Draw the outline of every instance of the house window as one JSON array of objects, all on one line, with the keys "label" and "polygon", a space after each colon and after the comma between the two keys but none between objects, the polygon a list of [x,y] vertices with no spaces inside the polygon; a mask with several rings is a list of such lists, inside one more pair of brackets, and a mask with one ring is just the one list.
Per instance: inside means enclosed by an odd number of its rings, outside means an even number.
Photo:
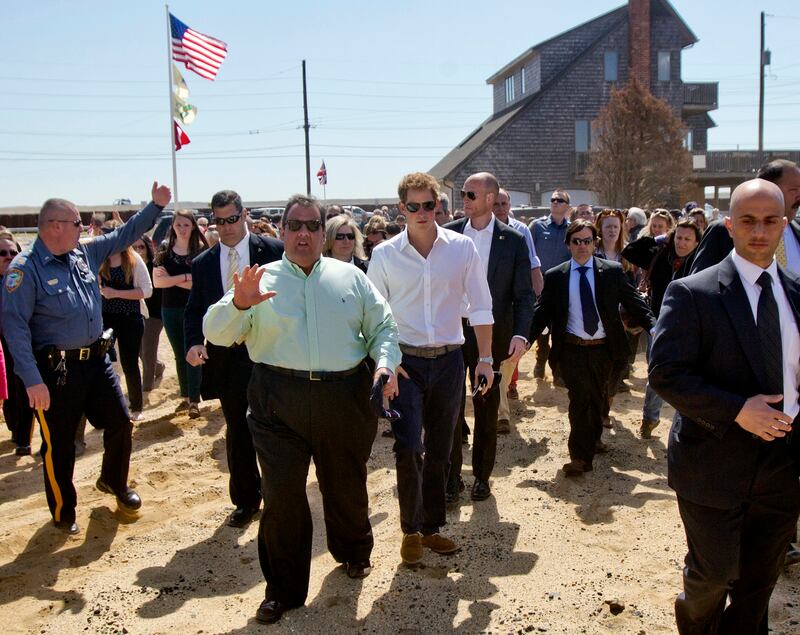
[{"label": "house window", "polygon": [[658,51],[658,81],[669,81],[671,77],[671,55],[670,51]]},{"label": "house window", "polygon": [[616,82],[618,79],[618,51],[606,51],[604,54],[604,80],[608,82]]},{"label": "house window", "polygon": [[506,102],[509,103],[513,101],[515,97],[514,84],[514,79],[513,75],[506,78],[505,83]]},{"label": "house window", "polygon": [[526,90],[525,69],[524,65],[521,70],[521,94],[525,94]]},{"label": "house window", "polygon": [[684,146],[687,150],[692,151],[693,149],[693,130],[688,130],[684,139]]},{"label": "house window", "polygon": [[590,122],[587,120],[575,120],[575,152],[587,152],[590,147]]}]

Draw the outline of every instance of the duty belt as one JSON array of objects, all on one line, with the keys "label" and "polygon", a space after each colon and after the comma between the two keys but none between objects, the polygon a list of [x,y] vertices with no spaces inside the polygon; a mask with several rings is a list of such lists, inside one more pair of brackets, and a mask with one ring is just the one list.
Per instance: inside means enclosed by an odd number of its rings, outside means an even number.
[{"label": "duty belt", "polygon": [[461,348],[461,344],[454,344],[437,347],[416,347],[400,343],[399,347],[402,353],[410,356],[428,359],[434,359],[445,355]]}]

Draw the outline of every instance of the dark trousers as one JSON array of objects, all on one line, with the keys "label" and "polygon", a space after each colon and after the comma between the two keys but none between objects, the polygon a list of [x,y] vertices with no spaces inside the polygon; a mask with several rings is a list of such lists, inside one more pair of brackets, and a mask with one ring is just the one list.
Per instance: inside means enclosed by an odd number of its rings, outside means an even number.
[{"label": "dark trousers", "polygon": [[[495,465],[497,441],[497,423],[500,400],[500,381],[495,381],[487,395],[479,395],[472,399],[474,415],[474,426],[472,460],[473,474],[477,480],[488,481]],[[472,391],[476,386],[475,370],[478,362],[479,354],[474,329],[465,322],[463,326],[465,341],[462,351],[465,367],[468,374]],[[449,481],[455,481],[461,474],[463,460],[462,427],[457,425],[455,430],[451,453],[451,464],[449,474]],[[459,416],[459,421],[465,421],[466,386],[462,382]],[[494,370],[499,370],[500,360],[495,360]]]},{"label": "dark trousers", "polygon": [[184,309],[162,307],[162,315],[163,325],[166,332],[175,357],[181,397],[187,398],[192,402],[200,402],[200,388],[202,373],[201,367],[192,366],[186,360],[187,349],[185,340],[184,323]]},{"label": "dark trousers", "polygon": [[465,377],[463,357],[460,350],[455,350],[438,358],[430,359],[403,355],[402,366],[410,378],[399,377],[399,396],[391,402],[402,418],[391,425],[395,436],[394,447],[402,533],[421,532],[426,535],[436,533],[446,522],[445,490],[450,464],[450,456],[459,410],[458,396],[462,395]]},{"label": "dark trousers", "polygon": [[50,394],[51,404],[47,411],[38,410],[36,414],[40,424],[43,446],[43,469],[47,502],[54,520],[70,522],[75,521],[76,492],[72,482],[75,459],[75,441],[76,431],[84,413],[94,427],[103,430],[104,452],[100,478],[115,491],[123,491],[127,485],[131,446],[132,427],[118,379],[107,356],[81,361],[67,361],[66,383],[62,386],[57,385],[57,374],[40,362],[39,369]]},{"label": "dark trousers", "polygon": [[787,449],[782,440],[763,444],[759,449],[759,467],[747,501],[734,509],[716,509],[697,504],[678,496],[678,505],[686,533],[688,548],[683,577],[684,590],[675,601],[676,621],[680,634],[734,633],[767,635],[768,629],[768,603],[779,574],[787,546],[794,535],[800,509],[800,489],[793,461],[786,459]]},{"label": "dark trousers", "polygon": [[144,329],[144,317],[140,314],[125,315],[104,313],[103,318],[104,328],[112,328],[115,336],[119,351],[119,360],[125,377],[128,396],[131,411],[141,412],[143,408],[142,378],[138,361]]},{"label": "dark trousers", "polygon": [[160,313],[157,317],[151,317],[145,318],[144,329],[140,351],[140,355],[142,362],[142,382],[144,391],[149,391],[153,389],[158,365],[160,364],[163,372],[163,365],[158,360],[158,350],[160,335],[163,325]]},{"label": "dark trousers", "polygon": [[0,343],[3,349],[6,368],[6,375],[8,395],[2,406],[4,418],[12,436],[12,440],[17,447],[26,447],[31,445],[34,425],[34,414],[29,404],[29,400],[26,389],[22,381],[15,373],[13,359],[4,338],[0,337]]},{"label": "dark trousers", "polygon": [[313,458],[322,499],[329,551],[337,562],[354,562],[368,560],[374,544],[368,513],[367,464],[377,427],[377,419],[368,404],[372,378],[365,364],[356,374],[333,381],[311,381],[275,373],[257,363],[253,370],[248,390],[249,404],[248,421],[261,468],[264,509],[259,526],[258,547],[260,564],[267,583],[266,598],[280,601],[288,607],[300,606],[305,602],[309,582],[313,527],[306,491],[306,482],[310,460]]},{"label": "dark trousers", "polygon": [[589,346],[584,347],[571,344],[565,342],[562,347],[559,365],[568,393],[569,404],[568,411],[570,426],[568,445],[570,459],[579,459],[591,464],[595,453],[595,447],[602,434],[602,420],[608,404],[608,382],[612,367],[612,363],[607,345]]},{"label": "dark trousers", "polygon": [[[223,384],[219,393],[219,398],[226,424],[226,452],[229,471],[229,492],[232,503],[237,507],[258,508],[262,497],[260,487],[261,482],[253,439],[247,420],[248,401],[247,394],[247,383],[242,381]],[[239,369],[252,366],[245,347],[237,347],[237,356],[231,356],[230,362],[235,363]]]}]

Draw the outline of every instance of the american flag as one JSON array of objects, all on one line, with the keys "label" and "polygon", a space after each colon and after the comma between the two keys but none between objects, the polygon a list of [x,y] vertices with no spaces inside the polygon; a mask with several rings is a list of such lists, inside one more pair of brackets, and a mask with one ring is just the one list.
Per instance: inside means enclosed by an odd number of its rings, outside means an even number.
[{"label": "american flag", "polygon": [[327,185],[327,172],[325,164],[323,159],[322,164],[316,175],[318,178],[321,185]]},{"label": "american flag", "polygon": [[209,80],[213,80],[227,54],[227,45],[221,41],[193,30],[170,13],[172,44],[172,56],[175,61],[184,63],[186,68]]}]

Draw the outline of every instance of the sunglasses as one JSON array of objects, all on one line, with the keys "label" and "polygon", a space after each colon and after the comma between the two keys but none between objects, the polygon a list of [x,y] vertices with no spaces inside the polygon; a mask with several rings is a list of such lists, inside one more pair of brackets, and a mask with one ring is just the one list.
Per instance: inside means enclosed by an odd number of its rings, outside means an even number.
[{"label": "sunglasses", "polygon": [[18,253],[18,252],[14,250],[10,250],[0,249],[0,257],[14,257],[19,254]]},{"label": "sunglasses", "polygon": [[553,198],[551,198],[550,201],[552,203],[558,203],[560,204],[567,203],[566,199],[555,197]]},{"label": "sunglasses", "polygon": [[467,198],[472,201],[476,200],[477,196],[476,192],[471,191],[467,191],[461,190],[460,193],[462,199]]},{"label": "sunglasses", "polygon": [[419,203],[406,203],[405,207],[409,212],[414,213],[418,212],[421,208],[427,211],[433,211],[436,206],[436,202],[430,200]]},{"label": "sunglasses", "polygon": [[339,241],[343,241],[346,240],[351,241],[355,240],[355,235],[350,233],[337,233],[335,236],[335,240]]},{"label": "sunglasses", "polygon": [[82,227],[82,222],[80,219],[72,220],[68,220],[50,219],[49,222],[63,223],[67,223],[72,225],[74,228]]},{"label": "sunglasses", "polygon": [[569,242],[573,245],[590,245],[594,243],[595,238],[587,238],[583,239],[577,238],[572,238]]},{"label": "sunglasses", "polygon": [[239,221],[242,215],[242,211],[238,214],[234,215],[225,218],[217,217],[212,218],[213,223],[217,225],[234,224]]},{"label": "sunglasses", "polygon": [[310,220],[299,220],[293,219],[285,221],[285,225],[290,231],[295,232],[299,231],[304,226],[310,232],[316,232],[321,228],[322,222],[316,219]]}]

